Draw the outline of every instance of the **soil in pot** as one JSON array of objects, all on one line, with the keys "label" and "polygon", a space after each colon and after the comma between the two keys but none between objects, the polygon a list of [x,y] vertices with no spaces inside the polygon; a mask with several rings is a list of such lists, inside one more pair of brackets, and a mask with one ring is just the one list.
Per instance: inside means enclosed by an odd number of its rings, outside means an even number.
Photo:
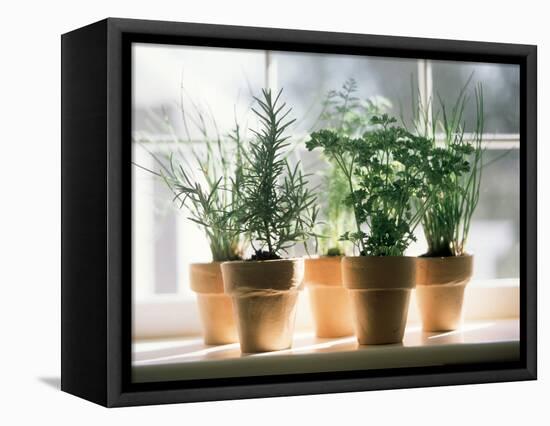
[{"label": "soil in pot", "polygon": [[241,351],[245,353],[251,353],[281,350],[290,348],[292,344],[297,300],[299,292],[302,288],[304,273],[304,263],[302,259],[283,259],[279,260],[227,262],[222,264],[222,269],[225,292],[231,296],[236,315]]},{"label": "soil in pot", "polygon": [[190,265],[190,281],[192,290],[197,293],[197,300],[203,332],[204,342],[208,345],[219,345],[233,343],[238,341],[238,336],[236,327],[231,299],[228,295],[224,294],[224,290],[220,262],[213,262],[209,263],[196,263]]},{"label": "soil in pot", "polygon": [[372,257],[366,256],[344,257],[342,261],[342,274],[344,286],[348,289],[352,304],[355,329],[359,344],[365,345],[401,343],[403,339],[407,319],[410,294],[415,284],[415,258],[402,256]]},{"label": "soil in pot", "polygon": [[469,255],[464,256],[438,257],[419,257],[417,261],[416,296],[424,331],[451,331],[460,327],[462,320],[462,311],[465,287],[471,278],[473,270],[473,256]]},{"label": "soil in pot", "polygon": [[330,338],[354,335],[351,304],[348,294],[342,283],[341,262],[342,256],[324,256],[326,257],[304,259],[305,267],[304,283],[308,289],[310,304],[312,310],[316,333],[317,337]]}]

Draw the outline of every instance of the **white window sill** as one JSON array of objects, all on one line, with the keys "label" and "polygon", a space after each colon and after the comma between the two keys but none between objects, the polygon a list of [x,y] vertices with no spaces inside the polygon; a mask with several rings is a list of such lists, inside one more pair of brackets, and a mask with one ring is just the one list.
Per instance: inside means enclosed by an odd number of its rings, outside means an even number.
[{"label": "white window sill", "polygon": [[257,354],[241,354],[238,343],[218,346],[205,346],[200,337],[135,342],[133,348],[133,382],[142,382],[263,375],[355,370],[461,364],[484,362],[518,361],[520,355],[519,334],[519,319],[466,322],[460,330],[441,333],[424,333],[419,325],[411,325],[407,327],[403,344],[372,346],[358,346],[355,336],[333,339],[319,339],[309,332],[295,333],[293,349]]},{"label": "white window sill", "polygon": [[[134,305],[133,322],[133,339],[146,339],[168,337],[198,336],[202,332],[197,307],[195,300],[175,295],[159,295],[143,301],[137,300]],[[464,306],[464,320],[471,321],[505,319],[512,319],[519,318],[519,279],[500,279],[496,280],[474,281],[466,287]],[[308,332],[313,329],[307,289],[300,295],[297,309],[296,328],[297,332]],[[418,324],[419,319],[414,290],[410,302],[408,318],[408,324]]]}]

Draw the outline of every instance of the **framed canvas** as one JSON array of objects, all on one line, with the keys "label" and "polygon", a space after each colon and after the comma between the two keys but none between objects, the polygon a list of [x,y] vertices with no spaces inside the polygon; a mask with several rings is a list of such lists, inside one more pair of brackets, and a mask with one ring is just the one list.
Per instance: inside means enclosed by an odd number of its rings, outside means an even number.
[{"label": "framed canvas", "polygon": [[109,18],[62,35],[62,390],[106,406],[121,406],[525,380],[536,379],[536,228],[537,46]]}]

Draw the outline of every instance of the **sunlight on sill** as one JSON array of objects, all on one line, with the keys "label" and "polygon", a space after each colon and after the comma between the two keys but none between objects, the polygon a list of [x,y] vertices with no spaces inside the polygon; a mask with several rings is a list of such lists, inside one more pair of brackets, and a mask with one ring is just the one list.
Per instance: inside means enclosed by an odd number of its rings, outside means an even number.
[{"label": "sunlight on sill", "polygon": [[306,355],[366,351],[369,353],[382,351],[386,353],[395,350],[439,346],[519,341],[519,321],[514,319],[464,323],[460,329],[446,332],[423,332],[420,323],[414,323],[406,327],[405,335],[402,343],[393,345],[359,345],[355,336],[349,336],[337,338],[317,338],[312,331],[297,331],[294,336],[292,348],[269,352],[251,354],[241,353],[239,343],[233,343],[216,346],[205,345],[202,338],[198,336],[173,338],[167,340],[139,341],[134,345],[133,358],[134,365],[150,366],[164,364],[185,363],[210,360],[215,361],[233,359],[262,358],[282,355],[286,356],[293,355],[299,356]]},{"label": "sunlight on sill", "polygon": [[[328,349],[333,348],[340,345],[345,345],[352,344],[356,343],[356,336],[351,336],[349,337],[333,339],[326,339],[330,341],[320,343],[297,347],[273,352],[266,352],[262,353],[248,354],[248,356],[256,357],[267,356],[274,354],[286,354],[284,353],[293,354],[297,354],[303,352],[310,352],[324,349]],[[302,336],[306,337],[311,338],[312,333],[298,333],[298,340]]]},{"label": "sunlight on sill", "polygon": [[489,323],[473,324],[463,325],[460,329],[440,333],[426,337],[431,340],[449,336],[464,334],[466,332],[484,329],[494,326],[496,324],[493,322],[487,322]]},{"label": "sunlight on sill", "polygon": [[[220,352],[225,352],[235,350],[239,350],[239,343],[231,343],[231,344],[212,346],[208,346],[203,349],[198,350],[190,352],[178,353],[173,355],[151,358],[144,360],[138,361],[143,364],[152,363],[156,363],[164,361],[169,361],[175,359],[181,359],[206,356],[213,353]],[[199,346],[205,346],[201,337],[197,339],[189,340],[186,344],[180,346],[190,346],[194,345]]]}]

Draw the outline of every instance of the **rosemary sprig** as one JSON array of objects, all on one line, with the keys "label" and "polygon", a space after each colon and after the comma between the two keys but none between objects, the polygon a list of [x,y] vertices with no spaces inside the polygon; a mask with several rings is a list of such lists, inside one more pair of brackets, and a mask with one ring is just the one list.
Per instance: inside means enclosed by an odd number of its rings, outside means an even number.
[{"label": "rosemary sprig", "polygon": [[287,118],[292,110],[280,101],[281,90],[274,99],[270,90],[262,90],[262,98],[255,98],[256,104],[253,110],[260,122],[260,130],[251,130],[254,136],[248,147],[240,185],[234,185],[238,190],[238,203],[234,204],[233,216],[233,229],[237,234],[248,233],[254,252],[253,259],[278,259],[294,245],[311,237],[317,214],[314,194],[308,187],[307,177],[302,174],[299,161],[293,168],[285,158],[286,150],[290,143],[285,133],[294,120]]}]

